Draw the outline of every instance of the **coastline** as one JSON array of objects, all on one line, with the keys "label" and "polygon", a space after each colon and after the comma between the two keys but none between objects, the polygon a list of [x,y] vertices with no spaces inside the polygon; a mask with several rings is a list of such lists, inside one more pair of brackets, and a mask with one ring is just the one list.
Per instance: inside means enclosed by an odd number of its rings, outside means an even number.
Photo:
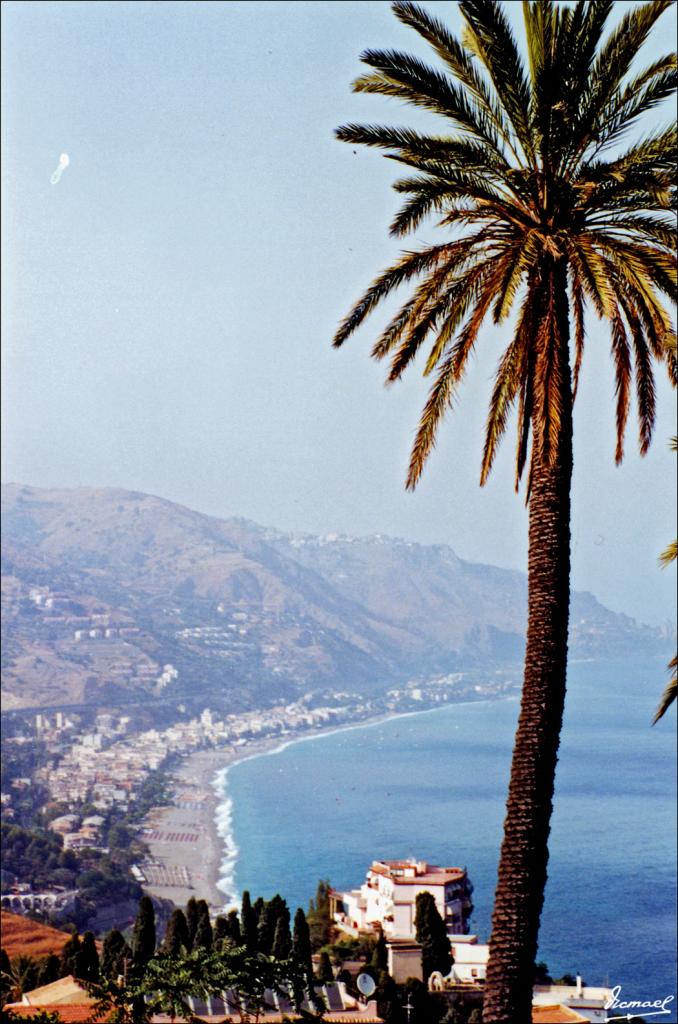
[{"label": "coastline", "polygon": [[495,698],[452,702],[410,711],[382,713],[352,722],[346,722],[326,728],[314,728],[297,735],[271,736],[237,746],[227,746],[196,751],[185,755],[173,775],[171,802],[163,807],[153,808],[144,820],[142,838],[150,850],[147,860],[139,865],[146,879],[142,884],[145,891],[159,898],[169,899],[182,908],[191,897],[206,900],[213,915],[237,905],[234,874],[239,852],[232,833],[232,805],[226,789],[227,774],[236,765],[252,759],[276,754],[295,744],[314,740],[342,732],[373,727],[387,721],[434,713],[445,707],[517,699],[515,694]]},{"label": "coastline", "polygon": [[247,744],[247,754],[240,748],[226,746],[195,751],[184,756],[172,776],[170,803],[151,809],[144,820],[140,837],[149,849],[148,857],[139,865],[145,880],[141,883],[145,892],[162,899],[168,899],[182,908],[191,897],[206,900],[213,914],[220,912],[228,905],[226,895],[218,886],[224,858],[224,836],[219,833],[216,819],[225,799],[217,787],[217,776],[248,757],[268,753],[278,742],[272,737],[265,740]]}]

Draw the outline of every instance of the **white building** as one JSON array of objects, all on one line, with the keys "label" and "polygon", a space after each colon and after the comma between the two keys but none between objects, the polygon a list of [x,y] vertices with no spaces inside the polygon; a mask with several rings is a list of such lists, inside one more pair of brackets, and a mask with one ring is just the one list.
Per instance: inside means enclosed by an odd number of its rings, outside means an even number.
[{"label": "white building", "polygon": [[449,977],[453,982],[477,984],[485,980],[487,964],[489,957],[489,945],[477,942],[477,936],[473,935],[455,936],[451,941],[451,951],[454,961]]},{"label": "white building", "polygon": [[417,942],[397,941],[387,944],[388,972],[397,984],[404,984],[408,979],[413,978],[423,981],[422,949]]},{"label": "white building", "polygon": [[429,892],[433,897],[450,936],[467,934],[467,922],[472,910],[471,896],[473,889],[465,869],[457,867],[442,867],[413,859],[402,861],[373,861],[361,889],[332,893],[332,912],[337,926],[350,934],[383,930],[387,939],[414,939],[416,935],[415,924],[416,898],[420,893]]},{"label": "white building", "polygon": [[[546,1014],[548,1007],[557,1007],[559,1011],[573,1011],[572,1020],[585,1020],[593,1024],[605,1024],[609,1018],[607,1007],[612,1003],[612,992],[609,988],[584,986],[581,976],[577,976],[576,984],[571,986],[556,984],[534,986],[532,1006],[542,1008]],[[485,980],[487,964],[489,957],[489,945],[478,943],[476,936],[459,936],[451,940],[452,953],[454,960],[448,979],[456,983],[483,984]],[[546,1022],[550,1017],[536,1014],[535,1019]],[[564,1014],[559,1019],[566,1019]]]},{"label": "white building", "polygon": [[[575,1011],[592,1024],[602,1024],[621,1011],[607,1008],[613,1003],[613,991],[607,987],[592,987],[584,985],[580,976],[577,976],[576,984],[572,986],[555,984],[536,986],[533,991],[533,1006],[537,1007],[555,1003]],[[643,1015],[642,1009],[639,1013]]]}]

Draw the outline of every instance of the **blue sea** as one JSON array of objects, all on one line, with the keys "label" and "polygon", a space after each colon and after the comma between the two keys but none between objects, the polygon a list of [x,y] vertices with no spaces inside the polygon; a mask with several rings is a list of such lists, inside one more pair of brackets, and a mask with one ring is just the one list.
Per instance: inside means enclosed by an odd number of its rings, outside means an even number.
[{"label": "blue sea", "polygon": [[[472,928],[482,942],[489,938],[491,911],[518,699],[454,705],[292,743],[278,751],[241,762],[220,774],[223,801],[218,819],[225,843],[222,888],[232,896],[248,888],[253,897],[281,892],[292,908],[306,907],[320,877],[343,889],[359,886],[372,859],[414,856],[441,864],[466,866],[475,888]],[[548,882],[540,936],[539,958],[547,963],[553,975],[580,972],[589,984],[621,984],[627,998],[655,999],[676,992],[676,709],[652,729],[649,722],[666,678],[664,663],[626,660],[620,663],[571,663],[566,714],[557,779]]]}]

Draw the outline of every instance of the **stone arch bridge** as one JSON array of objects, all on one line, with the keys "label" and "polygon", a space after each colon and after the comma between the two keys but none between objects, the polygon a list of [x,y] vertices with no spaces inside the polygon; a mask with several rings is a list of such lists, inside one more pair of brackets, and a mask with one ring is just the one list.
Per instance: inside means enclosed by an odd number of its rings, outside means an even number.
[{"label": "stone arch bridge", "polygon": [[73,905],[78,891],[50,893],[8,893],[0,894],[0,905],[3,910],[18,914],[24,914],[31,911],[46,913],[64,911]]}]

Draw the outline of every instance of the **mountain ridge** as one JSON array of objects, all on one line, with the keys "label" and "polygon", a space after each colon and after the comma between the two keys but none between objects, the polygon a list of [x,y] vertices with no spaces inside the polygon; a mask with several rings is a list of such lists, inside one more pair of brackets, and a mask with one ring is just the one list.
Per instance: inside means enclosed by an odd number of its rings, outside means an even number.
[{"label": "mountain ridge", "polygon": [[[3,630],[8,649],[3,662],[3,694],[10,707],[52,705],[57,702],[108,703],[140,695],[151,701],[220,693],[235,705],[251,706],[309,691],[348,686],[366,692],[417,676],[521,662],[526,611],[527,578],[520,572],[462,560],[449,545],[424,545],[398,537],[291,534],[238,517],[218,518],[142,492],[102,488],[44,489],[9,483],[2,487],[3,531]],[[662,631],[605,609],[591,594],[573,594],[571,642],[574,655],[587,656],[643,650],[659,653],[667,646]]]}]

